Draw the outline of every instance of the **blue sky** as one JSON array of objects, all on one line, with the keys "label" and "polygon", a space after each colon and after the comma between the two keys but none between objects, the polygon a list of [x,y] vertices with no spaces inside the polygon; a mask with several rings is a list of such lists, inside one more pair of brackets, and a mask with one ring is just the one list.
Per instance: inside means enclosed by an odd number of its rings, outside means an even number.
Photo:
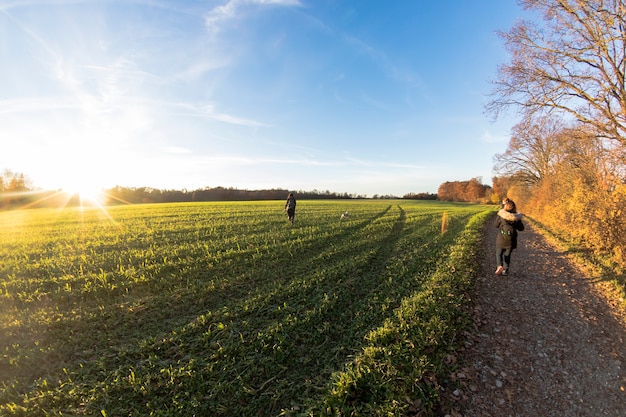
[{"label": "blue sky", "polygon": [[354,193],[363,195],[435,192],[442,182],[482,177],[484,183],[491,184],[493,155],[505,150],[515,115],[493,122],[483,107],[498,65],[508,60],[497,30],[508,30],[522,12],[514,0],[203,0],[39,0],[0,0],[0,168],[25,173],[38,188],[75,190],[116,186],[191,189],[220,186],[247,189],[280,188]]}]

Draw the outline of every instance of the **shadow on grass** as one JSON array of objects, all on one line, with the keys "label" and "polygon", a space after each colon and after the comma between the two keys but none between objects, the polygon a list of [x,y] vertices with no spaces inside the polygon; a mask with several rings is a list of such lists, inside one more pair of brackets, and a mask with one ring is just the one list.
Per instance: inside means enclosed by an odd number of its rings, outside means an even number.
[{"label": "shadow on grass", "polygon": [[[283,247],[273,248],[255,258],[252,249],[235,252],[222,263],[210,267],[201,259],[179,271],[174,268],[164,269],[156,282],[136,284],[114,302],[105,291],[64,319],[36,330],[41,332],[40,347],[30,352],[29,366],[34,369],[15,381],[16,392],[53,401],[32,404],[31,410],[72,409],[107,410],[108,415],[153,413],[157,415],[187,415],[207,413],[215,415],[273,415],[318,393],[326,384],[329,376],[362,347],[364,335],[391,315],[404,296],[419,287],[419,273],[427,274],[432,255],[447,245],[443,238],[425,240],[408,260],[396,261],[408,249],[397,247],[403,239],[421,240],[405,230],[406,214],[400,205],[394,213],[389,206],[367,219],[336,227],[328,234],[290,252]],[[395,216],[382,229],[375,225],[391,216]],[[31,390],[32,378],[37,375],[42,378]]]}]

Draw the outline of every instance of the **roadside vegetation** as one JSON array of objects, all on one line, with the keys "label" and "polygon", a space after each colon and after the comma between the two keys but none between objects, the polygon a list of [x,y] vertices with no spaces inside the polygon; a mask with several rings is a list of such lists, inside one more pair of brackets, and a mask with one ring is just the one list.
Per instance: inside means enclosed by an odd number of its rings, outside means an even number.
[{"label": "roadside vegetation", "polygon": [[528,11],[532,19],[521,19],[508,31],[500,34],[510,55],[510,61],[499,67],[491,97],[486,109],[495,116],[513,109],[523,118],[512,130],[509,145],[505,152],[495,156],[495,169],[498,176],[493,181],[494,197],[512,197],[524,213],[529,214],[577,252],[594,261],[605,276],[612,280],[623,292],[626,287],[626,236],[623,232],[626,227],[626,125],[624,117],[626,113],[626,10],[622,1],[521,0],[519,4]]},{"label": "roadside vegetation", "polygon": [[[248,202],[143,205],[108,207],[19,210],[0,213],[0,416],[121,415],[189,416],[196,415],[278,416],[434,414],[438,409],[454,357],[456,335],[468,323],[462,312],[474,270],[481,227],[494,208],[489,206],[419,201],[299,201],[295,225],[289,224],[279,202]],[[344,211],[351,213],[347,219],[339,219]]]}]

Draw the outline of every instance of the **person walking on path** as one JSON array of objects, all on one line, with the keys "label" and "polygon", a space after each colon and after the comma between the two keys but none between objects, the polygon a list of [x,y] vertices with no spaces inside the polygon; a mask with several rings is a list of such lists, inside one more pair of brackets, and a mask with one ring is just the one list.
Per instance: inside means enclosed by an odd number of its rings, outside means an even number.
[{"label": "person walking on path", "polygon": [[288,195],[285,205],[285,210],[287,211],[288,219],[292,224],[294,222],[296,205],[296,200],[292,192],[291,191]]},{"label": "person walking on path", "polygon": [[476,278],[469,312],[476,328],[467,334],[457,359],[459,366],[452,375],[460,386],[446,390],[456,411],[447,414],[466,417],[505,417],[512,416],[573,417],[626,416],[626,309],[622,295],[616,292],[614,285],[598,271],[582,268],[574,261],[570,251],[555,244],[553,238],[548,239],[531,221],[526,220],[523,244],[516,249],[516,257],[524,258],[524,267],[515,272],[515,279],[493,280],[493,243],[499,233],[491,221],[486,224],[479,269]]},{"label": "person walking on path", "polygon": [[497,268],[495,272],[498,275],[507,275],[511,260],[511,254],[513,250],[517,248],[517,231],[524,231],[524,225],[521,220],[522,214],[517,212],[515,202],[509,199],[505,199],[503,208],[499,210],[496,218],[495,225],[499,230],[496,240],[496,258]]}]

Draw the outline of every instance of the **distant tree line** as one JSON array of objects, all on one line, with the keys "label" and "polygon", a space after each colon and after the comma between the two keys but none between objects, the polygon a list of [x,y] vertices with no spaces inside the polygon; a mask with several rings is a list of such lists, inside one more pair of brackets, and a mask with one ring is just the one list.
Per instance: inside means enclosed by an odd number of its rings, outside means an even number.
[{"label": "distant tree line", "polygon": [[[233,188],[218,187],[193,190],[165,190],[148,187],[127,187],[117,186],[110,189],[101,190],[102,203],[108,205],[180,202],[238,201],[265,200],[285,200],[290,190],[282,189],[252,190],[244,190]],[[28,182],[23,174],[15,174],[6,170],[4,175],[0,175],[0,209],[32,207],[48,207],[75,206],[81,204],[80,196],[76,195],[70,196],[61,191],[33,189],[28,186]],[[317,190],[309,191],[294,191],[298,199],[362,199],[367,197],[361,195]]]},{"label": "distant tree line", "polygon": [[405,194],[402,198],[404,199],[419,200],[436,200],[438,199],[438,195],[433,193],[409,193]]},{"label": "distant tree line", "polygon": [[461,181],[445,182],[439,186],[437,196],[440,201],[465,202],[486,203],[491,202],[492,190],[490,186],[482,184],[481,179],[479,178],[474,178],[468,181]]},{"label": "distant tree line", "polygon": [[[119,186],[104,191],[111,204],[163,203],[168,202],[196,202],[219,201],[284,200],[291,190],[281,189],[251,190],[243,190],[235,188],[216,187],[212,189],[208,187],[191,191],[185,190],[162,190],[148,187],[132,188]],[[294,191],[298,199],[361,199],[366,197],[360,195],[317,190],[309,191]]]},{"label": "distant tree line", "polygon": [[[290,191],[286,189],[243,190],[232,187],[228,188],[219,186],[214,188],[207,187],[195,190],[184,190],[158,189],[150,187],[127,187],[118,186],[108,189],[102,190],[102,203],[107,205],[182,202],[237,201],[270,200],[284,200]],[[29,186],[29,181],[25,175],[5,170],[4,174],[0,175],[0,209],[35,207],[47,207],[76,206],[81,204],[80,196],[76,195],[70,196],[61,191],[34,189]],[[298,190],[294,192],[298,199],[308,200],[317,199],[364,199],[368,196],[354,194],[315,190],[309,191]],[[372,199],[392,199],[437,200],[439,195],[428,193],[409,193],[401,197],[390,195],[374,195]],[[459,197],[449,201],[471,201]]]},{"label": "distant tree line", "polygon": [[[214,201],[239,201],[262,200],[280,200],[285,199],[290,190],[282,189],[250,190],[244,190],[233,188],[218,187],[212,188],[205,188],[192,191],[182,190],[161,190],[147,187],[137,188],[116,187],[105,192],[113,202],[123,203],[178,202]],[[332,192],[328,190],[321,191],[315,190],[309,191],[293,191],[298,199],[310,200],[315,199],[366,199],[365,195]],[[406,199],[429,200],[437,200],[437,194],[423,193],[408,193],[401,198]],[[372,199],[400,199],[393,195],[381,195],[375,194]]]},{"label": "distant tree line", "polygon": [[[186,190],[160,189],[149,187],[129,187],[117,186],[109,189],[101,190],[102,204],[108,205],[183,202],[236,201],[271,200],[284,200],[291,190],[283,189],[245,190],[229,187],[207,187],[195,190]],[[0,176],[0,209],[43,207],[77,206],[83,203],[79,195],[69,195],[59,190],[44,190],[33,188],[30,184],[30,180],[23,174],[5,170]],[[482,185],[477,178],[466,182],[445,182],[440,188],[438,194],[428,193],[408,193],[401,197],[389,194],[385,195],[374,195],[372,199],[392,199],[462,201],[472,202],[483,201],[490,187]],[[364,199],[368,196],[354,194],[315,190],[309,191],[298,190],[294,192],[298,199],[308,200],[317,199]]]}]

